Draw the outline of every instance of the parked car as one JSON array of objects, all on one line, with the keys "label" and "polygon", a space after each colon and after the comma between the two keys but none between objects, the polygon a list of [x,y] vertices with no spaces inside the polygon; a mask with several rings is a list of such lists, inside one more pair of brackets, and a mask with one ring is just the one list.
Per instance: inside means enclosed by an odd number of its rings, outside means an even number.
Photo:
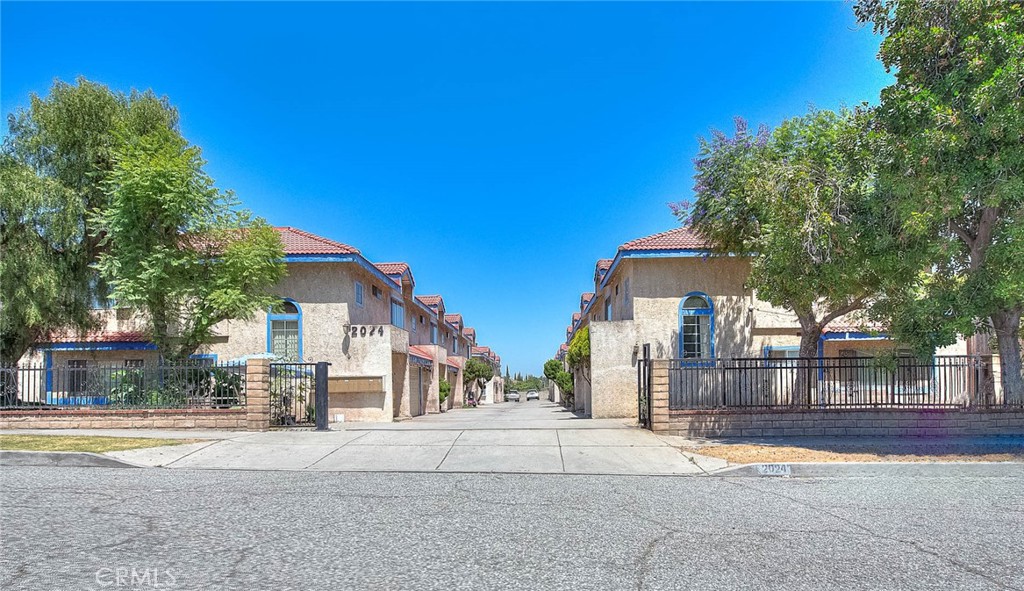
[{"label": "parked car", "polygon": [[517,391],[506,392],[505,401],[511,401],[520,402],[521,400],[520,395]]},{"label": "parked car", "polygon": [[527,401],[532,400],[539,400],[539,394],[536,390],[532,390],[527,392],[526,399]]}]

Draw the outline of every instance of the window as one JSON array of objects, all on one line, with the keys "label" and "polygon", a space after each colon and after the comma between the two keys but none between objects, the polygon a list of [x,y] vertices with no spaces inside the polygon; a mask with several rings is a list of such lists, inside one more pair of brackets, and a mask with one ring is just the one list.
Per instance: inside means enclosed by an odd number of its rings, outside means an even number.
[{"label": "window", "polygon": [[779,366],[786,367],[795,366],[796,361],[790,361],[799,358],[799,347],[789,346],[776,347],[768,346],[764,349],[764,355],[768,366]]},{"label": "window", "polygon": [[708,297],[701,293],[690,293],[681,301],[679,313],[680,318],[679,327],[679,350],[681,358],[710,359],[714,357],[713,336],[713,307]]},{"label": "window", "polygon": [[302,357],[301,320],[301,310],[295,301],[287,299],[282,302],[281,313],[268,313],[268,352],[280,358],[297,362]]},{"label": "window", "polygon": [[413,333],[417,333],[417,324],[415,316],[412,316],[410,320],[411,324],[411,332]]},{"label": "window", "polygon": [[72,393],[80,393],[86,391],[87,375],[87,362],[84,360],[68,360],[68,372],[67,376],[68,380],[67,388],[67,392]]},{"label": "window", "polygon": [[359,282],[355,282],[355,302],[357,306],[362,307],[364,306],[364,288],[363,284]]},{"label": "window", "polygon": [[459,349],[458,344],[459,344],[458,340],[457,338],[453,340],[453,354],[457,356]]},{"label": "window", "polygon": [[382,299],[382,291],[375,285],[373,286],[372,287],[372,293],[374,297],[378,299]]},{"label": "window", "polygon": [[405,322],[404,311],[404,307],[402,303],[396,300],[391,300],[391,324],[399,328],[404,328]]},{"label": "window", "polygon": [[612,320],[613,304],[612,300],[609,298],[605,303],[605,320]]},{"label": "window", "polygon": [[437,344],[437,325],[431,322],[430,329],[430,344]]}]

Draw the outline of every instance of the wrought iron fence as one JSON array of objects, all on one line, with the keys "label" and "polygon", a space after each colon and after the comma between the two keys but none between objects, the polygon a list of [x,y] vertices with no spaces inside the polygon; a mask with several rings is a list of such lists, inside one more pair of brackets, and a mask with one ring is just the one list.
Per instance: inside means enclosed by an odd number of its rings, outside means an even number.
[{"label": "wrought iron fence", "polygon": [[281,426],[313,426],[316,422],[316,363],[270,363],[270,425]]},{"label": "wrought iron fence", "polygon": [[57,367],[31,366],[0,366],[0,408],[110,408],[121,409],[144,408],[227,408],[245,405],[246,370],[244,365],[225,365],[221,366],[198,364],[144,366],[94,365],[79,362]]},{"label": "wrought iron fence", "polygon": [[970,406],[1000,406],[1003,402],[987,359],[973,356],[939,356],[923,360],[913,357],[852,357],[797,359],[742,358],[738,359],[673,359],[669,361],[669,409],[686,409],[800,407],[811,408],[962,408]]}]

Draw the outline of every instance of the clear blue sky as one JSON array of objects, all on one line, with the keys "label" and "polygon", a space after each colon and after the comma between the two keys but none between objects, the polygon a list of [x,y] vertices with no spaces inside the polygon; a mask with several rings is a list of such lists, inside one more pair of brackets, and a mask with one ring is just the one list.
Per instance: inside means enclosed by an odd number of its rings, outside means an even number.
[{"label": "clear blue sky", "polygon": [[875,57],[879,39],[856,25],[849,3],[368,3],[244,4],[2,3],[1,107],[5,115],[25,103],[30,92],[45,93],[55,77],[70,81],[80,74],[118,89],[149,88],[168,96],[181,112],[183,133],[202,148],[219,187],[234,189],[244,204],[276,225],[291,225],[357,246],[370,260],[410,262],[421,294],[442,293],[450,311],[460,313],[515,371],[537,373],[561,342],[581,292],[591,290],[595,259],[613,256],[619,243],[676,226],[666,204],[690,197],[697,138],[713,128],[731,130],[734,115],[770,124],[805,111],[809,103],[824,108],[875,100],[889,79]]}]

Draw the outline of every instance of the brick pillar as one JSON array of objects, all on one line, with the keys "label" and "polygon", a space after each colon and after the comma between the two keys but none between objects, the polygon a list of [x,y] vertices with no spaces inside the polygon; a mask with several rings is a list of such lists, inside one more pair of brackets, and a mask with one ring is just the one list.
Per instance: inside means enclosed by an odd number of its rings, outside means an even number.
[{"label": "brick pillar", "polygon": [[270,359],[252,359],[247,361],[246,368],[246,428],[250,431],[264,431],[269,429],[270,419]]},{"label": "brick pillar", "polygon": [[651,363],[651,387],[650,392],[652,413],[651,427],[652,431],[664,431],[670,429],[669,418],[669,361],[664,359],[653,359]]}]

